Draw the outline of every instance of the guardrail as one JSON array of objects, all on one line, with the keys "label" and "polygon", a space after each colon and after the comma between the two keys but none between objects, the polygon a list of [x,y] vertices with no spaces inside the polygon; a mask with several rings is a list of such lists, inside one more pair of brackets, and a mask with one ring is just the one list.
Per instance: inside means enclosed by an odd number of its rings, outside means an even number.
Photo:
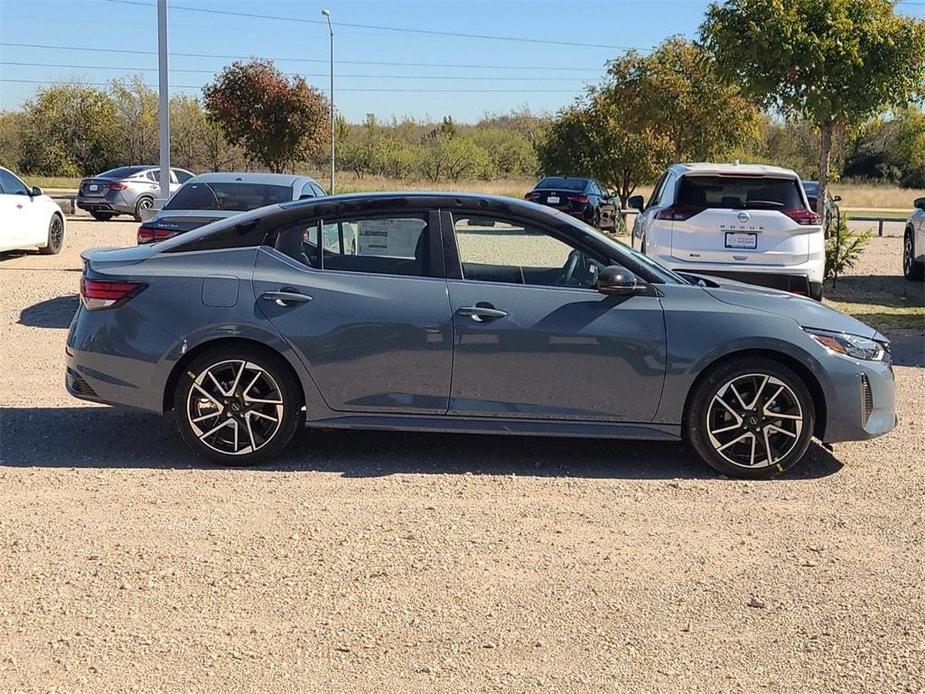
[{"label": "guardrail", "polygon": [[848,217],[849,221],[860,221],[877,222],[878,226],[878,236],[882,237],[884,235],[884,223],[905,223],[908,217],[896,217],[866,216],[867,215],[856,216],[848,213]]}]

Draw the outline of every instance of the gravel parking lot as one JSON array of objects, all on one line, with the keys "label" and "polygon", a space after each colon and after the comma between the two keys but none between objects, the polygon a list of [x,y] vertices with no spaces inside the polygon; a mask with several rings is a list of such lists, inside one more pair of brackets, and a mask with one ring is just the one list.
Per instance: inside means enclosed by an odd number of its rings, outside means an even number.
[{"label": "gravel parking lot", "polygon": [[[925,361],[921,329],[897,332],[898,428],[876,441],[837,445],[833,453],[814,445],[808,461],[783,479],[759,484],[719,478],[682,446],[649,443],[354,432],[303,432],[283,459],[261,469],[218,469],[191,456],[166,419],[77,402],[63,388],[63,350],[85,247],[133,244],[136,223],[72,222],[62,255],[4,254],[0,257],[0,621],[0,691],[629,691],[780,692],[925,691],[925,405]],[[921,288],[899,280],[900,238],[874,239],[853,275],[921,302]]]}]

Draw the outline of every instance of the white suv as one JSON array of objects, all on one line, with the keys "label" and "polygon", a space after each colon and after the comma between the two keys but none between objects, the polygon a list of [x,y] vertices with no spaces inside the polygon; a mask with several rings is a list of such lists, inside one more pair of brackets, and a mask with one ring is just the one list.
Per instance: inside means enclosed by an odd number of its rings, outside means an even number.
[{"label": "white suv", "polygon": [[633,234],[643,252],[671,270],[718,276],[802,294],[821,301],[825,256],[824,234],[818,215],[810,209],[800,178],[794,171],[777,167],[756,165],[695,163],[672,165],[659,180],[646,206],[641,195],[630,198],[629,204],[640,211],[633,228]]}]

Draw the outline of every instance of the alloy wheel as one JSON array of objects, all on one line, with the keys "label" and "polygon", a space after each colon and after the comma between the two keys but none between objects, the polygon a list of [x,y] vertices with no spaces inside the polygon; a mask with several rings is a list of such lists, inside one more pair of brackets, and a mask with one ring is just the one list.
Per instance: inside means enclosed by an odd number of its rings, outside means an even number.
[{"label": "alloy wheel", "polygon": [[205,369],[195,378],[187,398],[186,413],[192,431],[204,445],[224,455],[245,455],[259,450],[273,439],[280,427],[284,413],[283,395],[274,377],[260,365],[246,360],[234,359],[217,362]]},{"label": "alloy wheel", "polygon": [[59,217],[56,214],[52,219],[49,234],[49,241],[52,248],[59,249],[63,242],[63,223]]},{"label": "alloy wheel", "polygon": [[907,276],[911,274],[912,270],[913,254],[914,252],[912,234],[906,233],[904,240],[903,267],[904,274]]},{"label": "alloy wheel", "polygon": [[711,401],[706,415],[708,438],[716,453],[733,465],[753,469],[769,467],[784,459],[797,445],[803,430],[804,414],[798,398],[792,389],[783,381],[768,374],[753,373],[735,377],[718,389]]}]

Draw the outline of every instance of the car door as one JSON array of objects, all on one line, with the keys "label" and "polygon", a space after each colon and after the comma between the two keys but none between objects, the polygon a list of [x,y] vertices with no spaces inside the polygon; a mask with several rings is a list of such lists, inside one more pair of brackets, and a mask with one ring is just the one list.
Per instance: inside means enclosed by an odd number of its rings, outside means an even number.
[{"label": "car door", "polygon": [[653,287],[631,297],[604,296],[595,289],[598,272],[612,262],[579,245],[560,233],[514,217],[479,212],[453,211],[442,214],[450,306],[452,310],[455,348],[449,413],[455,415],[638,422],[650,422],[656,412],[665,375],[665,330],[660,301]]},{"label": "car door", "polygon": [[591,180],[588,187],[589,193],[594,199],[600,213],[600,224],[601,228],[612,228],[615,209],[605,190],[595,181]]},{"label": "car door", "polygon": [[4,169],[0,169],[0,187],[2,191],[0,205],[0,211],[3,227],[2,246],[9,248],[21,248],[45,243],[48,229],[48,220],[40,202],[29,195],[29,190],[25,183],[12,173]]},{"label": "car door", "polygon": [[306,217],[278,230],[274,244],[258,251],[253,279],[258,311],[267,317],[300,356],[328,406],[337,411],[362,412],[446,414],[452,366],[452,329],[436,213],[406,209],[392,213],[359,213],[326,218]]}]

